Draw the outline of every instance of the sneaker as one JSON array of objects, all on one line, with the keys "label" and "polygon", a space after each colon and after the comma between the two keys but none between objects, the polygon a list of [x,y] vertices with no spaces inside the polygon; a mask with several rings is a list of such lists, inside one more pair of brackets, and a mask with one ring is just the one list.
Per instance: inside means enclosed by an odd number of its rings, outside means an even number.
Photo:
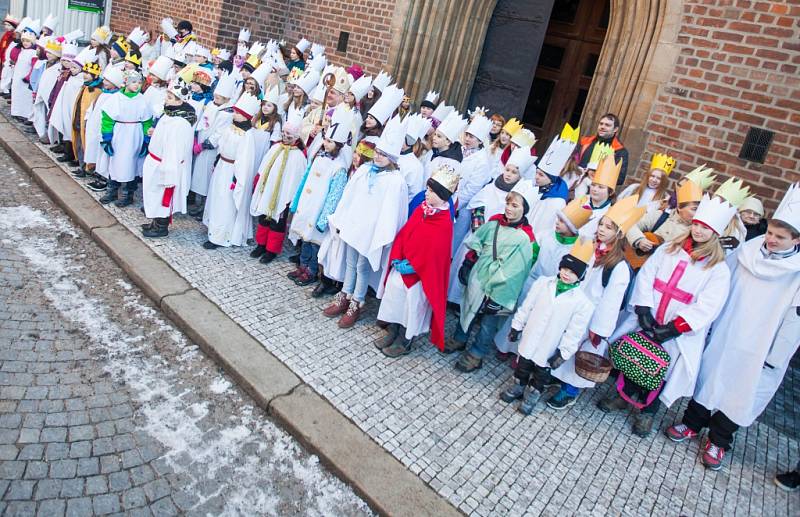
[{"label": "sneaker", "polygon": [[716,471],[721,469],[725,453],[724,449],[714,444],[708,439],[706,438],[701,459],[704,466],[711,470]]},{"label": "sneaker", "polygon": [[345,313],[348,309],[349,305],[349,301],[346,294],[340,291],[334,298],[328,306],[323,310],[323,314],[327,317],[334,317],[339,316]]},{"label": "sneaker", "polygon": [[317,276],[311,274],[307,268],[304,268],[300,275],[294,278],[294,283],[298,286],[307,286],[316,282],[317,280]]},{"label": "sneaker", "polygon": [[95,180],[87,184],[87,187],[91,190],[97,192],[101,192],[105,190],[106,190],[107,184],[105,181]]},{"label": "sneaker", "polygon": [[632,430],[633,434],[642,438],[649,436],[652,431],[654,423],[654,417],[652,414],[639,412],[635,417]]},{"label": "sneaker", "polygon": [[525,386],[518,383],[519,382],[514,382],[514,384],[500,394],[500,398],[503,402],[510,403],[523,398],[525,393]]},{"label": "sneaker", "polygon": [[774,483],[780,488],[785,491],[792,492],[797,491],[800,486],[800,473],[797,470],[777,475],[774,479]]},{"label": "sneaker", "polygon": [[455,365],[455,368],[463,373],[470,373],[476,371],[482,367],[482,358],[475,356],[469,352],[464,352],[459,358]]},{"label": "sneaker", "polygon": [[455,352],[464,350],[466,347],[466,343],[459,341],[454,338],[449,338],[451,339],[446,340],[444,350],[443,348],[442,353],[446,354],[450,354]]},{"label": "sneaker", "polygon": [[530,415],[533,411],[541,396],[540,392],[534,388],[531,388],[529,392],[520,405],[518,409],[519,412],[525,415]]},{"label": "sneaker", "polygon": [[680,423],[669,427],[664,430],[664,434],[673,442],[680,443],[695,437],[699,434],[691,429],[683,423]]},{"label": "sneaker", "polygon": [[628,406],[627,402],[619,396],[618,392],[614,389],[608,397],[604,398],[597,402],[597,407],[603,412],[607,413],[626,409]]},{"label": "sneaker", "polygon": [[363,302],[361,303],[353,299],[349,303],[347,310],[337,323],[338,327],[344,329],[354,326],[362,314],[363,306]]},{"label": "sneaker", "polygon": [[548,407],[557,410],[562,410],[568,408],[576,403],[577,398],[569,395],[562,389],[554,396],[549,399],[547,403]]}]

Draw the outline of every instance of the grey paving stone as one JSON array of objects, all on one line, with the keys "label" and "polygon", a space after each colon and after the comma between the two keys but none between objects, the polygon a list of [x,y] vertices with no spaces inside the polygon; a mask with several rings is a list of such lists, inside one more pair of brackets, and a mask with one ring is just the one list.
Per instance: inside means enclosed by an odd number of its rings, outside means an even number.
[{"label": "grey paving stone", "polygon": [[92,515],[93,510],[92,505],[92,499],[85,497],[67,500],[66,516],[71,517],[84,517],[88,515]]},{"label": "grey paving stone", "polygon": [[92,457],[91,458],[87,457],[88,458],[82,458],[78,460],[77,473],[76,471],[77,476],[83,476],[81,477],[96,475],[100,473],[100,467],[98,458]]},{"label": "grey paving stone", "polygon": [[60,478],[62,479],[75,477],[77,468],[77,460],[67,459],[63,460],[58,460],[50,464],[50,476],[53,478]]},{"label": "grey paving stone", "polygon": [[3,498],[5,501],[22,500],[32,500],[33,489],[36,481],[30,480],[12,480]]},{"label": "grey paving stone", "polygon": [[25,446],[19,451],[18,460],[39,460],[43,458],[44,454],[44,444],[30,444]]},{"label": "grey paving stone", "polygon": [[86,495],[91,495],[104,494],[109,491],[107,476],[101,475],[96,476],[88,477],[85,485]]},{"label": "grey paving stone", "polygon": [[39,502],[39,507],[37,512],[37,516],[46,517],[59,517],[65,515],[66,509],[66,501],[64,500],[52,499]]},{"label": "grey paving stone", "polygon": [[73,498],[82,496],[84,492],[84,478],[75,478],[71,479],[66,479],[62,481],[62,485],[61,498]]},{"label": "grey paving stone", "polygon": [[144,490],[140,487],[136,487],[124,492],[122,498],[122,502],[124,509],[129,510],[133,508],[145,506],[147,502]]},{"label": "grey paving stone", "polygon": [[96,496],[92,499],[94,512],[97,515],[105,515],[120,511],[121,507],[120,501],[118,495],[105,494],[107,495],[102,495]]},{"label": "grey paving stone", "polygon": [[56,499],[60,497],[62,486],[62,481],[54,479],[42,479],[36,485],[34,495],[34,499],[37,500]]}]

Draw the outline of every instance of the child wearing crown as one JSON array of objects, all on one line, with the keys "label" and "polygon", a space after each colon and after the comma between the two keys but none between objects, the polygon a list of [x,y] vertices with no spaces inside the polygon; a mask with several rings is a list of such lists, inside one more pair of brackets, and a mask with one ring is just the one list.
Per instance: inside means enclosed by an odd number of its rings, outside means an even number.
[{"label": "child wearing crown", "polygon": [[652,341],[661,344],[671,357],[664,383],[659,392],[650,392],[622,376],[617,383],[617,391],[597,405],[604,411],[624,409],[629,403],[641,408],[634,421],[633,433],[645,437],[651,432],[655,414],[662,403],[669,407],[682,397],[691,396],[694,390],[707,333],[727,300],[730,282],[730,273],[720,241],[720,236],[736,211],[734,206],[718,197],[711,198],[706,195],[701,202],[694,217],[690,232],[660,247],[639,271],[629,305],[633,308],[612,335],[610,342],[627,333],[641,329]]},{"label": "child wearing crown", "polygon": [[598,164],[591,183],[588,196],[581,198],[582,201],[592,212],[589,222],[581,229],[580,235],[585,238],[594,238],[598,223],[604,214],[610,209],[611,205],[614,201],[614,194],[617,187],[618,176],[620,174],[621,162],[615,162],[612,155],[608,154],[603,157]]},{"label": "child wearing crown", "polygon": [[75,101],[75,115],[73,119],[72,136],[71,142],[73,150],[73,154],[81,167],[73,173],[78,177],[84,177],[88,172],[86,168],[85,152],[87,145],[87,114],[91,109],[94,103],[102,92],[101,88],[103,80],[100,76],[102,71],[95,61],[87,61],[83,67],[83,86]]},{"label": "child wearing crown", "polygon": [[407,222],[396,236],[389,257],[389,270],[384,281],[385,289],[378,313],[379,320],[389,323],[386,336],[375,344],[387,357],[397,358],[410,352],[412,339],[430,329],[432,343],[442,350],[444,346],[444,332],[446,312],[446,288],[450,262],[453,221],[449,202],[459,184],[459,177],[453,168],[443,163],[428,180],[423,202],[415,208]]},{"label": "child wearing crown", "polygon": [[[695,437],[707,426],[709,432],[702,449],[702,463],[713,471],[721,468],[725,452],[732,446],[734,434],[739,427],[749,426],[764,410],[776,392],[800,343],[800,217],[800,184],[792,185],[769,223],[766,234],[745,242],[735,255],[729,300],[713,327],[706,347],[703,353],[696,387],[681,422],[666,429],[665,433],[672,441],[683,442]],[[769,307],[760,307],[752,302],[755,294],[759,300],[769,300]]]},{"label": "child wearing crown", "polygon": [[617,199],[622,199],[634,195],[638,195],[639,201],[639,206],[645,206],[648,211],[656,211],[662,208],[662,206],[668,200],[669,176],[676,165],[676,161],[673,157],[659,153],[655,153],[651,161],[650,170],[640,183],[634,183],[625,188],[619,195]]},{"label": "child wearing crown", "polygon": [[557,218],[557,214],[565,207],[569,192],[569,185],[561,176],[562,171],[569,158],[579,134],[579,128],[574,129],[567,123],[560,134],[555,137],[546,151],[536,165],[534,180],[539,192],[539,199],[533,208],[530,221],[535,233],[551,233]]},{"label": "child wearing crown", "polygon": [[519,361],[514,373],[516,381],[500,395],[501,400],[508,403],[523,399],[518,411],[528,416],[532,412],[546,386],[556,384],[549,371],[558,367],[575,354],[591,318],[594,306],[583,290],[579,288],[589,262],[593,254],[593,245],[591,241],[580,240],[575,242],[569,253],[560,258],[558,276],[544,276],[537,279],[524,301],[514,314],[508,339],[513,342],[519,341]]}]

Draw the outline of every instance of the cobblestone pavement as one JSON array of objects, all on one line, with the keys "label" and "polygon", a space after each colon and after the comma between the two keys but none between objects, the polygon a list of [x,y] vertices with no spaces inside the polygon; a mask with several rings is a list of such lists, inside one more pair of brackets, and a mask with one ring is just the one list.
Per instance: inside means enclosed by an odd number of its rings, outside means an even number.
[{"label": "cobblestone pavement", "polygon": [[[283,257],[266,267],[248,258],[249,248],[204,250],[205,230],[198,222],[186,217],[177,217],[168,238],[146,241],[151,248],[341,411],[415,473],[465,513],[477,515],[562,515],[566,514],[695,515],[746,513],[770,515],[798,515],[800,495],[781,492],[772,483],[774,473],[792,468],[800,455],[798,444],[800,384],[797,368],[790,371],[778,396],[760,422],[740,432],[721,472],[708,471],[698,462],[699,442],[675,445],[658,432],[643,440],[631,434],[632,417],[626,413],[606,415],[595,408],[595,402],[609,391],[609,383],[582,395],[574,406],[560,413],[540,406],[535,414],[526,418],[498,400],[498,393],[511,377],[509,365],[493,359],[474,375],[463,375],[454,370],[455,356],[441,356],[425,339],[417,339],[412,354],[392,362],[371,345],[383,333],[374,324],[378,304],[372,299],[365,317],[353,328],[343,331],[320,313],[327,301],[310,298],[310,288],[298,288],[285,277],[292,265]],[[110,206],[109,211],[136,234],[144,218],[137,208],[119,209]],[[657,414],[657,428],[672,424],[684,405]],[[452,331],[455,319],[448,320],[448,333]]]},{"label": "cobblestone pavement", "polygon": [[162,316],[88,236],[77,230],[29,179],[0,151],[0,333],[0,515],[86,516],[123,512],[135,515],[369,515],[366,505],[266,417],[220,370]]}]

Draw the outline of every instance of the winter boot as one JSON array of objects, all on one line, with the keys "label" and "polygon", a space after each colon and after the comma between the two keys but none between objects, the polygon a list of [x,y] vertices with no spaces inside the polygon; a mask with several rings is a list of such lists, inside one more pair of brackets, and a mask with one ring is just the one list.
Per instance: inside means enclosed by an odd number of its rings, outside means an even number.
[{"label": "winter boot", "polygon": [[135,181],[131,181],[124,184],[123,191],[123,197],[116,202],[115,205],[120,208],[123,208],[132,205],[134,201],[134,194],[138,185]]},{"label": "winter boot", "polygon": [[198,199],[197,203],[187,210],[188,215],[193,216],[191,217],[196,217],[203,214],[205,207],[206,198],[204,196],[196,195]]},{"label": "winter boot", "polygon": [[303,267],[301,272],[298,276],[293,279],[296,285],[303,287],[311,284],[317,281],[317,277],[311,273],[307,267]]},{"label": "winter boot", "polygon": [[626,409],[628,407],[628,403],[622,398],[616,390],[612,388],[612,392],[606,397],[597,402],[597,407],[603,412],[607,413]]},{"label": "winter boot", "polygon": [[530,415],[533,411],[541,396],[541,393],[535,388],[531,387],[529,392],[520,405],[518,409],[519,412],[525,415]]},{"label": "winter boot", "polygon": [[481,368],[483,363],[483,359],[474,355],[467,351],[464,351],[461,355],[455,365],[456,369],[464,373],[471,373]]},{"label": "winter boot", "polygon": [[208,240],[203,243],[203,248],[208,250],[212,250],[216,249],[221,246],[214,243],[209,240]]},{"label": "winter boot", "polygon": [[399,330],[398,335],[394,342],[388,347],[384,348],[381,350],[384,355],[391,358],[397,358],[410,353],[412,340],[405,337],[406,330],[403,326],[399,326]]},{"label": "winter boot", "polygon": [[107,184],[106,192],[104,196],[99,199],[101,204],[108,204],[112,202],[117,200],[120,184],[119,182],[113,180],[109,180]]},{"label": "winter boot", "polygon": [[266,251],[266,249],[264,245],[259,244],[250,252],[249,256],[252,258],[260,258]]},{"label": "winter boot", "polygon": [[514,382],[512,385],[500,394],[500,398],[503,402],[510,403],[523,398],[525,394],[525,385],[523,385],[518,382]]},{"label": "winter boot", "polygon": [[362,314],[364,302],[359,302],[355,299],[351,299],[347,310],[337,323],[338,327],[344,329],[353,327]]},{"label": "winter boot", "polygon": [[147,237],[152,238],[164,237],[168,235],[169,218],[154,218],[154,224],[151,228],[142,231],[143,236]]},{"label": "winter boot", "polygon": [[49,150],[54,153],[59,154],[64,153],[65,146],[63,143],[59,143],[50,147]]},{"label": "winter boot", "polygon": [[337,283],[320,273],[320,282],[311,293],[311,297],[317,298],[327,295],[335,294],[340,291]]},{"label": "winter boot", "polygon": [[287,274],[287,278],[294,280],[302,274],[304,269],[303,266],[298,265],[295,269]]},{"label": "winter boot", "polygon": [[338,292],[329,305],[323,310],[323,314],[327,317],[335,317],[344,314],[348,309],[350,302],[345,292]]},{"label": "winter boot", "polygon": [[653,414],[640,412],[634,417],[633,429],[633,433],[637,436],[644,438],[650,435],[652,431],[654,423],[654,418]]},{"label": "winter boot", "polygon": [[375,347],[380,350],[382,350],[392,345],[399,334],[399,324],[391,323],[386,327],[387,335],[375,341]]}]

